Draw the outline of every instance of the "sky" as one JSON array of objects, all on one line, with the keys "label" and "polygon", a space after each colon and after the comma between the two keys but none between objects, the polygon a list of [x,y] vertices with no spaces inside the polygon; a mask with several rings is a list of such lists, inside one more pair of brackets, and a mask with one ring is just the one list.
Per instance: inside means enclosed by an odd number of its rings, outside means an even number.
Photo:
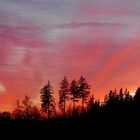
[{"label": "sky", "polygon": [[85,0],[0,0],[0,110],[11,110],[14,106],[17,99],[22,100],[25,95],[29,95],[35,104],[39,104],[40,89],[49,80],[51,81],[52,85],[55,89],[55,96],[57,99],[59,84],[65,74],[71,82],[73,78],[78,79],[82,74],[92,86],[91,91],[95,96],[95,98],[103,99],[110,89],[128,88],[133,95],[134,92],[140,84],[140,9],[140,0]]}]

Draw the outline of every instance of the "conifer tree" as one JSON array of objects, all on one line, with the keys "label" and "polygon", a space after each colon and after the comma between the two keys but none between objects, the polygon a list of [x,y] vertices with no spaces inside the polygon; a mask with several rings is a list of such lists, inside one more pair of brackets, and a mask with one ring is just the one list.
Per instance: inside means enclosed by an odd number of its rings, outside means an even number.
[{"label": "conifer tree", "polygon": [[51,113],[55,111],[55,100],[53,96],[54,92],[53,93],[53,88],[50,83],[50,81],[48,81],[48,83],[42,88],[40,92],[41,96],[40,95],[41,100],[41,104],[42,112],[44,112],[48,114],[48,120],[50,117]]},{"label": "conifer tree", "polygon": [[60,83],[59,98],[59,108],[63,111],[63,115],[65,116],[66,108],[66,101],[69,100],[69,84],[68,80],[66,76],[65,75],[63,79]]}]

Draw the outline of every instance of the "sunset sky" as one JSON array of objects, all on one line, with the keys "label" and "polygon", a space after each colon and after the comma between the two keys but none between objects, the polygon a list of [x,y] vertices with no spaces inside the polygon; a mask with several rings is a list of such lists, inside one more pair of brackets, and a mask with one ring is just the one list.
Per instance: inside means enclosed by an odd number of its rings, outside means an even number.
[{"label": "sunset sky", "polygon": [[118,88],[128,88],[133,93],[140,84],[140,0],[68,0],[0,0],[0,110],[11,110],[13,107],[17,99],[22,100],[26,94],[30,96],[33,101],[37,104],[39,103],[40,89],[48,80],[50,80],[55,89],[55,95],[57,98],[59,83],[65,74],[71,81],[74,78],[78,79],[81,75],[85,76],[92,87],[91,91],[95,94],[95,97],[103,99],[110,89]]}]

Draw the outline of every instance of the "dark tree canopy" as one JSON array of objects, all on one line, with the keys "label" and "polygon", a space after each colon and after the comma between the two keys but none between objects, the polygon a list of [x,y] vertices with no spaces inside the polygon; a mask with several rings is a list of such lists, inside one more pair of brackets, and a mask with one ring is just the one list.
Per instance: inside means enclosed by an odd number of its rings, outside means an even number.
[{"label": "dark tree canopy", "polygon": [[69,100],[69,84],[68,80],[66,76],[64,76],[64,78],[60,83],[59,97],[59,107],[62,111],[63,109],[64,115],[65,117],[66,105],[66,101]]},{"label": "dark tree canopy", "polygon": [[33,103],[30,99],[30,97],[26,95],[23,101],[22,101],[24,113],[25,118],[27,119],[31,118],[31,113],[33,105]]},{"label": "dark tree canopy", "polygon": [[80,97],[79,92],[78,82],[74,79],[74,81],[73,79],[70,85],[70,95],[72,96],[71,99],[73,102],[73,111],[75,111],[75,102],[78,102]]},{"label": "dark tree canopy", "polygon": [[22,120],[20,119],[24,119],[23,114],[24,116],[23,111],[23,105],[21,104],[19,100],[16,101],[16,106],[12,113],[12,117],[15,119]]},{"label": "dark tree canopy", "polygon": [[79,95],[82,100],[82,112],[84,112],[84,102],[85,104],[90,93],[90,85],[87,83],[86,78],[85,78],[82,76],[81,76],[78,82],[79,86]]},{"label": "dark tree canopy", "polygon": [[53,92],[54,94],[53,89],[53,88],[50,83],[50,81],[48,81],[48,83],[42,88],[40,92],[41,96],[40,95],[41,100],[41,104],[42,112],[48,113],[48,118],[49,118],[51,113],[54,112],[55,108],[55,100],[53,96]]},{"label": "dark tree canopy", "polygon": [[134,98],[136,102],[140,102],[140,87],[139,87],[136,92]]},{"label": "dark tree canopy", "polygon": [[140,114],[140,86],[136,91],[134,97],[134,104],[136,108],[139,112]]}]

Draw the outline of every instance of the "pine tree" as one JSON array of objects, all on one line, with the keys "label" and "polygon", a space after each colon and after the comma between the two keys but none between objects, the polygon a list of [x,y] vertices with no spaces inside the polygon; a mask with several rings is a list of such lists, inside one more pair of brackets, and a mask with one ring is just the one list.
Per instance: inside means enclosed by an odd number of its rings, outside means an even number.
[{"label": "pine tree", "polygon": [[128,103],[132,101],[132,95],[131,97],[129,90],[128,92],[127,87],[124,92],[124,99],[125,103]]},{"label": "pine tree", "polygon": [[81,76],[78,83],[79,85],[79,93],[80,97],[82,100],[82,112],[84,112],[84,102],[85,104],[90,93],[90,84],[89,86],[86,80],[83,76]]},{"label": "pine tree", "polygon": [[48,81],[48,83],[42,88],[40,92],[41,96],[40,95],[41,100],[41,104],[42,112],[45,112],[46,113],[47,111],[48,117],[49,120],[51,113],[55,111],[55,100],[53,96],[54,92],[53,93],[53,88],[50,83],[50,81]]},{"label": "pine tree", "polygon": [[136,92],[134,96],[134,102],[139,105],[140,105],[140,87],[139,87]]},{"label": "pine tree", "polygon": [[124,96],[123,89],[121,87],[119,94],[119,100],[121,104],[124,103]]},{"label": "pine tree", "polygon": [[88,102],[88,108],[91,109],[95,101],[94,95],[92,94]]},{"label": "pine tree", "polygon": [[71,100],[72,98],[73,104],[73,113],[75,110],[75,102],[78,102],[79,100],[79,96],[80,98],[79,93],[78,84],[76,80],[75,79],[71,82],[70,89],[70,93],[72,97]]},{"label": "pine tree", "polygon": [[65,78],[61,81],[60,85],[59,96],[59,108],[63,111],[63,115],[65,116],[66,108],[66,102],[69,98],[69,83],[66,76],[63,77]]}]

